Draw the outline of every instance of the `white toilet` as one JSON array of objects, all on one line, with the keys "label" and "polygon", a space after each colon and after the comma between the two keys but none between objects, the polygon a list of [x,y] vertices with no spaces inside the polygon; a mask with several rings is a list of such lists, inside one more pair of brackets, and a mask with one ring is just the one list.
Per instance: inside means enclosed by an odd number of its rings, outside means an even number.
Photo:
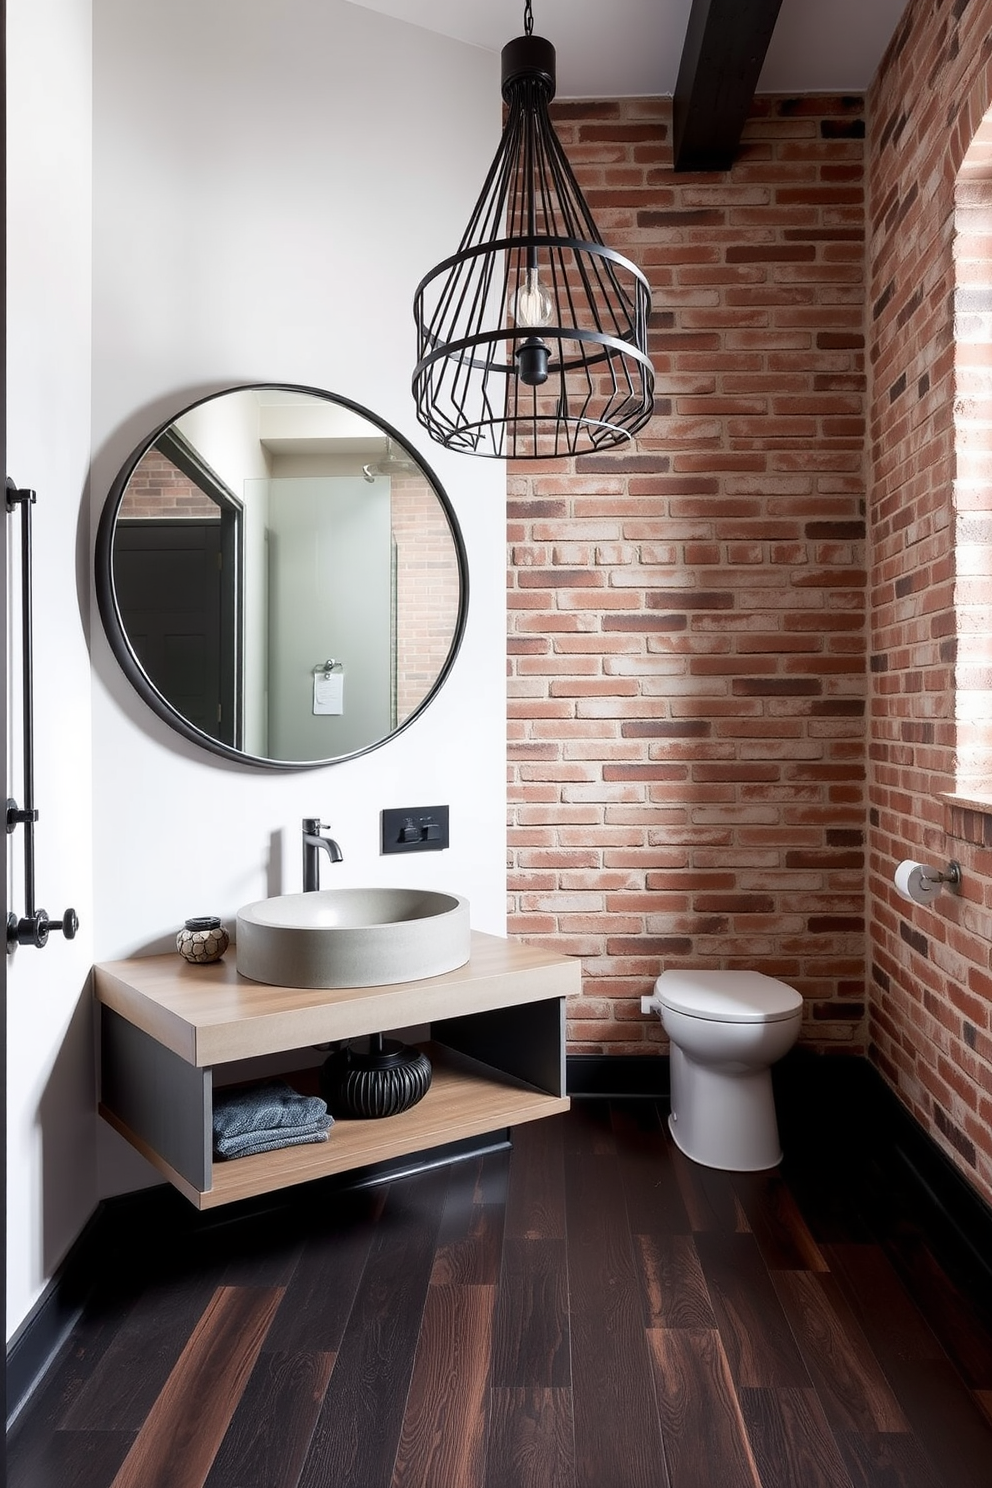
[{"label": "white toilet", "polygon": [[775,1166],[782,1158],[769,1066],[791,1049],[799,1034],[803,1004],[800,994],[783,982],[755,971],[711,970],[667,970],[658,977],[650,1004],[658,1010],[671,1043],[671,1135],[683,1154],[704,1166],[736,1171],[755,1171]]}]

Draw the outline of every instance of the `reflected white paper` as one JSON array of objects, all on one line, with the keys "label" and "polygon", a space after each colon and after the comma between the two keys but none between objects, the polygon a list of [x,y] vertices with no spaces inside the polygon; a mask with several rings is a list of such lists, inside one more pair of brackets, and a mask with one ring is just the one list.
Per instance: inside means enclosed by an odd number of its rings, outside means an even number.
[{"label": "reflected white paper", "polygon": [[318,715],[343,715],[343,690],[344,674],[340,671],[328,673],[322,673],[314,675],[313,714]]}]

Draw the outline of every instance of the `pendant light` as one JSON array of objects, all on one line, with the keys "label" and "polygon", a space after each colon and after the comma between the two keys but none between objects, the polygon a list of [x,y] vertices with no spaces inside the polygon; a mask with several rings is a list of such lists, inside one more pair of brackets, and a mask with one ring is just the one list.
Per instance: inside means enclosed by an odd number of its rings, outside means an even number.
[{"label": "pendant light", "polygon": [[412,378],[417,417],[435,441],[456,451],[510,459],[570,456],[627,443],[652,415],[654,373],[646,350],[651,291],[644,275],[634,264],[604,244],[549,118],[548,104],[555,94],[555,48],[533,32],[532,0],[526,0],[523,34],[502,50],[502,95],[507,107],[501,142],[457,252],[429,271],[416,290],[414,310],[418,334],[418,361]]}]

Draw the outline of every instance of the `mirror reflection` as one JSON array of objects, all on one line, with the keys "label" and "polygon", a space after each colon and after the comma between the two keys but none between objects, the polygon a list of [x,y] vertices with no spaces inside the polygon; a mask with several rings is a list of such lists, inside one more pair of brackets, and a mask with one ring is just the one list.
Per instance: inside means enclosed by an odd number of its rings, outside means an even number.
[{"label": "mirror reflection", "polygon": [[98,537],[98,592],[108,634],[121,664],[145,699],[178,730],[216,752],[274,766],[323,763],[367,751],[406,726],[427,704],[447,675],[462,635],[467,591],[463,548],[453,513],[435,478],[394,430],[349,401],[311,389],[272,385],[236,388],[198,402],[160,428],[130,457],[110,494]]}]

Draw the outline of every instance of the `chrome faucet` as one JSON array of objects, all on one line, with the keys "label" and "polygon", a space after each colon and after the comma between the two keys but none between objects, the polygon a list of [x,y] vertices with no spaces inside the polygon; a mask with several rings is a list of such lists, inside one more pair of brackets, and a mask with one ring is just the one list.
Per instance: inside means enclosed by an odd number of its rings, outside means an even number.
[{"label": "chrome faucet", "polygon": [[334,839],[320,835],[322,829],[327,829],[328,825],[315,818],[303,818],[302,823],[303,867],[303,892],[319,891],[319,854],[321,850],[326,851],[331,862],[335,863],[343,860],[343,854],[339,845]]}]

